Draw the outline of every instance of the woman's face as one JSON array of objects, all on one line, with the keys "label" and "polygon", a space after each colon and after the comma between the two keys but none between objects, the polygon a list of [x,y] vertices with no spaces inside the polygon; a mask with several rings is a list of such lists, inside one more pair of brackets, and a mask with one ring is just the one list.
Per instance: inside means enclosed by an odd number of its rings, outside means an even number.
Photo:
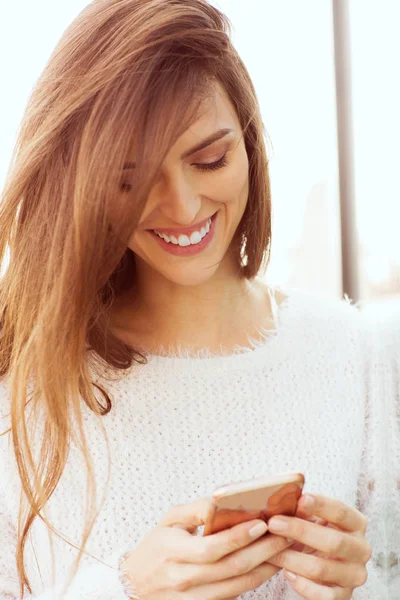
[{"label": "woman's face", "polygon": [[[159,275],[178,285],[198,285],[210,279],[218,269],[224,269],[228,272],[233,262],[227,251],[244,212],[248,197],[248,159],[240,125],[234,108],[221,85],[215,84],[215,96],[208,103],[201,117],[181,136],[170,150],[164,162],[158,179],[150,193],[138,226],[129,241],[129,246],[135,253],[139,277]],[[196,150],[201,145],[205,147]]]}]

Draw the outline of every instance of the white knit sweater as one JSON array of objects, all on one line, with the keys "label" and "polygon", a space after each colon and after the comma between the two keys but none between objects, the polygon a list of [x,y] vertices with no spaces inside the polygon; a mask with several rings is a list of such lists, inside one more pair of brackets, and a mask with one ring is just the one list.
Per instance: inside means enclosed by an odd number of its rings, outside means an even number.
[{"label": "white knit sweater", "polygon": [[[381,374],[370,371],[366,378],[367,350],[359,311],[345,302],[320,298],[292,289],[279,309],[275,333],[248,350],[224,356],[151,356],[147,365],[134,367],[121,378],[106,384],[113,402],[112,411],[103,418],[111,448],[111,480],[105,501],[86,548],[96,559],[85,556],[66,597],[59,593],[78,551],[54,535],[55,577],[53,581],[49,535],[42,521],[36,519],[26,548],[25,563],[34,598],[45,600],[64,597],[68,600],[126,600],[116,569],[118,558],[136,545],[172,505],[186,503],[210,494],[219,485],[283,471],[301,471],[306,477],[305,490],[334,497],[357,507],[368,515],[370,523],[368,538],[374,549],[373,559],[369,563],[369,581],[352,595],[355,600],[385,600],[389,597],[383,582],[385,531],[382,507],[386,506],[382,476],[383,455],[379,384],[374,379],[374,393],[368,393],[371,378],[378,378]],[[0,599],[19,598],[15,557],[19,485],[9,435],[0,438],[1,495],[0,500]],[[82,534],[86,473],[81,455],[73,445],[62,479],[49,503],[46,516],[57,530],[79,546]],[[107,476],[107,453],[104,439],[94,417],[84,404],[86,428],[101,498]],[[279,573],[261,587],[242,596],[246,599],[288,600],[299,597]],[[0,387],[0,413],[7,414],[7,387],[4,381]],[[7,417],[0,420],[1,432],[10,424]]]},{"label": "white knit sweater", "polygon": [[[380,479],[380,488],[384,490],[381,510],[385,518],[371,523],[370,529],[377,528],[373,537],[380,540],[379,562],[385,564],[385,580],[389,599],[400,600],[400,303],[392,303],[393,310],[382,305],[382,310],[368,306],[363,312],[369,333],[367,338],[370,344],[367,369],[369,394],[377,399],[372,404],[373,413],[370,419],[379,425],[373,437],[381,446],[380,451],[377,449],[370,455],[374,461],[373,470]],[[378,556],[378,548],[376,543],[376,551]],[[378,463],[382,456],[382,462]]]}]

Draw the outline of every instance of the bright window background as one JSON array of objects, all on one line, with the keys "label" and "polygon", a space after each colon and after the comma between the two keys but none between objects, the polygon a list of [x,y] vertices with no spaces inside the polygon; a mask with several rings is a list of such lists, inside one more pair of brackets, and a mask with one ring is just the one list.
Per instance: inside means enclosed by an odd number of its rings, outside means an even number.
[{"label": "bright window background", "polygon": [[[285,285],[314,289],[332,295],[341,295],[340,231],[334,63],[331,0],[213,0],[229,17],[233,26],[233,40],[254,81],[269,139],[268,146],[273,202],[273,234],[272,257],[267,276],[268,281]],[[356,189],[362,297],[368,300],[400,294],[400,246],[398,228],[400,213],[400,186],[398,177],[400,125],[400,91],[396,57],[400,56],[400,3],[396,0],[352,0],[351,7]],[[0,188],[4,181],[19,124],[31,89],[65,28],[88,2],[83,0],[71,0],[67,3],[56,3],[52,0],[14,0],[0,5],[0,72],[3,93],[0,98]]]},{"label": "bright window background", "polygon": [[259,99],[264,122],[270,141],[268,145],[273,207],[273,237],[271,261],[267,276],[268,281],[292,286],[311,288],[334,295],[341,294],[340,233],[338,191],[335,90],[334,74],[331,2],[323,0],[296,1],[256,0],[215,0],[214,4],[227,14],[233,24],[233,40],[253,79]]},{"label": "bright window background", "polygon": [[400,111],[400,81],[399,72],[400,42],[400,2],[396,0],[352,0],[350,4],[351,10],[353,78],[354,116],[355,181],[360,241],[360,255],[362,294],[368,300],[400,298]]}]

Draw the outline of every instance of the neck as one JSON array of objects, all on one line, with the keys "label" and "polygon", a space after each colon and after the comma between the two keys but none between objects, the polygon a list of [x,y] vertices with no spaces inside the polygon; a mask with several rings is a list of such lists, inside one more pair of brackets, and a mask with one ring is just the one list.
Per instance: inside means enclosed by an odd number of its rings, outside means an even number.
[{"label": "neck", "polygon": [[221,270],[203,284],[194,286],[183,286],[175,284],[154,271],[150,274],[141,270],[140,265],[137,271],[137,279],[134,292],[129,293],[119,301],[115,311],[116,334],[132,345],[142,347],[154,352],[158,348],[188,348],[196,350],[205,348],[217,351],[239,345],[247,345],[249,338],[255,338],[260,327],[272,327],[271,308],[266,296],[266,287],[257,280],[251,281],[237,277],[232,270]]}]

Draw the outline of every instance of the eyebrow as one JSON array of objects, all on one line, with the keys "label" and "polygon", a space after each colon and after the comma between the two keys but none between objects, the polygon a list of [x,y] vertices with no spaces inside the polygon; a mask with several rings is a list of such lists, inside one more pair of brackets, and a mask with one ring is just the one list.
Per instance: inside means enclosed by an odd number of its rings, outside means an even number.
[{"label": "eyebrow", "polygon": [[[234,131],[234,129],[228,128],[224,128],[215,132],[201,142],[186,151],[181,155],[181,159],[184,159],[207,147],[216,141],[224,137],[230,133]],[[128,162],[123,165],[123,170],[134,169],[137,163],[132,162]]]},{"label": "eyebrow", "polygon": [[224,137],[235,130],[229,128],[225,128],[219,130],[212,134],[201,142],[197,144],[193,147],[186,151],[181,155],[181,160],[207,147],[216,141]]}]

